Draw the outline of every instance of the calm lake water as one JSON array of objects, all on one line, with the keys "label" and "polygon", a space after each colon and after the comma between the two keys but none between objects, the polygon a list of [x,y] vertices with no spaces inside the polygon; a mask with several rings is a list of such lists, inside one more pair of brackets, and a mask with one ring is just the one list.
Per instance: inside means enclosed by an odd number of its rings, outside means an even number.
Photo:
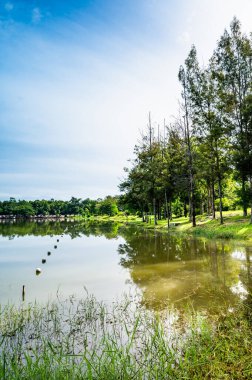
[{"label": "calm lake water", "polygon": [[[196,309],[209,312],[233,306],[241,299],[248,300],[252,293],[252,273],[251,269],[252,247],[228,241],[206,241],[146,231],[132,227],[124,227],[114,223],[54,222],[45,221],[41,222],[17,222],[0,224],[0,303],[20,303],[22,299],[22,286],[25,285],[25,301],[44,301],[56,299],[57,292],[64,297],[74,294],[79,297],[85,296],[85,288],[98,299],[110,302],[121,297],[123,293],[138,294],[143,304],[148,308],[162,309],[168,305],[182,308],[189,303]],[[42,270],[41,274],[35,275],[38,267]],[[42,259],[47,260],[43,265]]]}]

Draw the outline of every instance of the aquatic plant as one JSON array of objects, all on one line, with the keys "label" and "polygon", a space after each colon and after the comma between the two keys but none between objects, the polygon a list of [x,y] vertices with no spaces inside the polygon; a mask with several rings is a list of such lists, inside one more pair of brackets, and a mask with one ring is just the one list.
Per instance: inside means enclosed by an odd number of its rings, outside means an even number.
[{"label": "aquatic plant", "polygon": [[22,305],[18,308],[10,305],[0,309],[0,378],[16,380],[27,379],[155,379],[196,379],[215,378],[250,379],[252,374],[251,353],[251,344],[252,336],[249,322],[244,318],[242,309],[223,316],[212,326],[207,320],[192,310],[190,316],[187,312],[178,319],[175,312],[168,311],[158,314],[145,310],[133,297],[127,297],[109,306],[97,301],[93,296],[88,296],[81,300],[77,300],[73,297],[44,305],[34,304]]}]

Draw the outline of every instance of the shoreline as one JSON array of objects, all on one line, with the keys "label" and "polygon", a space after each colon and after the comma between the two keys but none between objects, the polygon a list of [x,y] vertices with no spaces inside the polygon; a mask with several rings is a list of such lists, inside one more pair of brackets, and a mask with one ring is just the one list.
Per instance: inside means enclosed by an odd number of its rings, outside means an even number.
[{"label": "shoreline", "polygon": [[42,216],[42,215],[27,217],[19,217],[11,215],[0,215],[0,223],[27,221],[35,222],[52,221],[78,221],[83,222],[118,223],[129,226],[130,225],[143,228],[147,230],[156,231],[163,233],[171,232],[172,233],[187,235],[211,239],[233,239],[252,242],[252,224],[250,224],[250,216],[244,217],[243,218],[241,210],[229,211],[224,212],[224,224],[220,225],[217,212],[217,218],[213,220],[211,216],[203,215],[196,216],[197,226],[192,228],[192,225],[188,218],[183,217],[173,218],[170,222],[170,226],[168,230],[167,219],[158,220],[157,225],[154,225],[153,217],[150,218],[150,222],[143,222],[141,217],[132,215],[126,216],[121,213],[114,216],[103,215],[86,217],[75,215],[52,215]]},{"label": "shoreline", "polygon": [[142,222],[142,218],[133,216],[127,217],[116,216],[114,217],[108,217],[100,216],[88,219],[88,220],[103,222],[112,222],[125,223],[128,225],[134,225],[149,230],[165,233],[169,232],[211,239],[233,239],[252,242],[252,224],[250,224],[250,216],[243,217],[240,210],[235,211],[228,211],[224,212],[224,224],[220,226],[219,217],[213,220],[211,216],[203,215],[198,215],[196,218],[197,222],[197,226],[193,228],[190,221],[186,217],[174,218],[170,223],[170,227],[168,230],[167,220],[158,220],[158,223],[155,227],[152,217],[151,223]]}]

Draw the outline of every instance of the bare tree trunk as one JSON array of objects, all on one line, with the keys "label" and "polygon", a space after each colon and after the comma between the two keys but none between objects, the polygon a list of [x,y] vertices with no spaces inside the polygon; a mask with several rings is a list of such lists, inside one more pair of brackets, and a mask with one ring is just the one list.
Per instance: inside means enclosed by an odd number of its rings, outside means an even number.
[{"label": "bare tree trunk", "polygon": [[186,201],[184,201],[184,217],[187,217],[188,212],[187,207]]},{"label": "bare tree trunk", "polygon": [[244,177],[242,177],[242,195],[243,211],[243,216],[246,217],[247,215],[247,209],[246,194],[246,190],[245,185],[246,181]]},{"label": "bare tree trunk", "polygon": [[252,177],[251,174],[249,178],[250,186],[250,203],[251,207],[250,218],[250,224],[252,224]]},{"label": "bare tree trunk", "polygon": [[205,200],[201,199],[201,215],[203,215],[205,210],[204,209],[204,201]]},{"label": "bare tree trunk", "polygon": [[145,219],[145,214],[143,210],[142,211],[142,222],[143,222],[147,221]]},{"label": "bare tree trunk", "polygon": [[186,113],[185,118],[186,135],[187,151],[188,156],[189,176],[189,184],[190,197],[189,195],[191,209],[190,211],[190,215],[192,223],[192,226],[194,227],[196,226],[196,222],[195,201],[195,193],[194,184],[193,163],[190,137],[189,126],[187,108],[186,101],[185,104]]},{"label": "bare tree trunk", "polygon": [[160,200],[158,200],[157,205],[157,210],[158,220],[161,220],[161,209]]},{"label": "bare tree trunk", "polygon": [[196,226],[195,197],[195,182],[193,168],[193,161],[191,141],[189,123],[189,113],[188,96],[186,92],[186,84],[185,73],[183,69],[180,73],[180,77],[183,87],[184,109],[185,113],[184,118],[184,125],[185,141],[187,148],[188,163],[189,181],[189,192],[190,212],[190,216],[192,219],[192,226],[194,227]]},{"label": "bare tree trunk", "polygon": [[220,224],[223,224],[223,215],[222,210],[223,212],[222,196],[222,186],[221,179],[222,178],[218,177],[218,183],[219,199],[219,203],[220,219]]},{"label": "bare tree trunk", "polygon": [[218,178],[218,188],[219,202],[220,220],[220,224],[223,224],[223,217],[222,210],[223,212],[222,195],[222,188],[221,171],[219,158],[218,149],[218,142],[216,139],[215,143],[216,151],[216,159]]},{"label": "bare tree trunk", "polygon": [[195,204],[195,197],[194,190],[193,181],[191,186],[192,202],[192,226],[195,227],[196,225],[196,219]]},{"label": "bare tree trunk", "polygon": [[154,225],[157,225],[156,210],[156,200],[157,199],[153,198],[153,207],[154,221]]},{"label": "bare tree trunk", "polygon": [[191,194],[189,189],[188,193],[189,203],[189,219],[191,223],[192,221],[192,209]]},{"label": "bare tree trunk", "polygon": [[207,192],[207,215],[209,216],[211,213],[211,190],[209,185],[208,183]]},{"label": "bare tree trunk", "polygon": [[216,218],[215,209],[215,196],[214,181],[212,181],[211,186],[211,201],[212,215],[212,219],[215,219]]},{"label": "bare tree trunk", "polygon": [[166,209],[167,221],[167,226],[169,230],[170,227],[170,220],[169,209],[167,199],[167,195],[165,190],[165,205]]}]

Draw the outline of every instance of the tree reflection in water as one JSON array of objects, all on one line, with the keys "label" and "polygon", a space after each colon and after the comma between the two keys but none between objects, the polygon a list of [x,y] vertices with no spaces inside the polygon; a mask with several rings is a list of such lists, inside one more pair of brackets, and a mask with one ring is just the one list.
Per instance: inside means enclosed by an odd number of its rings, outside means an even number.
[{"label": "tree reflection in water", "polygon": [[[209,241],[172,234],[166,234],[111,222],[104,223],[83,221],[18,221],[14,223],[0,223],[0,235],[13,239],[19,236],[69,235],[72,239],[83,236],[104,236],[108,239],[115,239],[121,236],[125,242],[118,244],[119,262],[121,266],[128,269],[133,283],[142,291],[142,302],[149,308],[156,308],[161,309],[169,305],[174,305],[182,310],[189,303],[196,309],[214,311],[220,308],[232,306],[241,298],[241,294],[235,290],[239,284],[244,291],[243,297],[245,305],[252,307],[252,285],[251,266],[252,248],[248,246],[242,246],[232,241]],[[248,311],[248,318],[252,319]],[[233,256],[239,252],[238,257]]]},{"label": "tree reflection in water", "polygon": [[[242,267],[241,262],[232,258],[231,254],[235,248],[235,243],[228,241],[208,241],[175,235],[145,232],[140,230],[136,231],[129,229],[122,234],[125,239],[125,243],[119,245],[118,252],[121,257],[120,262],[123,267],[129,268],[132,280],[143,292],[143,302],[147,307],[160,309],[169,305],[174,305],[180,309],[184,308],[189,304],[196,309],[205,310],[214,312],[225,307],[233,307],[240,299],[240,295],[233,292],[232,287],[240,281],[244,281],[242,275]],[[248,300],[251,295],[251,275],[246,272],[249,279]],[[246,268],[251,267],[246,264]]]}]

